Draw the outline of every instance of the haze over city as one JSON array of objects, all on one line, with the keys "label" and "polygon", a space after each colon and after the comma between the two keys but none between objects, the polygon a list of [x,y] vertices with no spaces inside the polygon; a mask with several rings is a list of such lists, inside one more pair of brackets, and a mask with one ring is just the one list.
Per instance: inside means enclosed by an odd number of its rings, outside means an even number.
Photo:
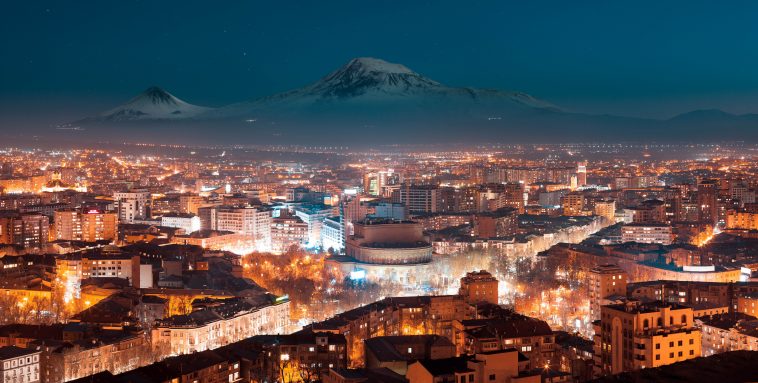
[{"label": "haze over city", "polygon": [[136,1],[86,2],[33,1],[5,3],[0,19],[3,48],[0,75],[0,383],[415,383],[756,382],[758,378],[758,76],[756,2],[647,2],[383,1],[267,2]]}]

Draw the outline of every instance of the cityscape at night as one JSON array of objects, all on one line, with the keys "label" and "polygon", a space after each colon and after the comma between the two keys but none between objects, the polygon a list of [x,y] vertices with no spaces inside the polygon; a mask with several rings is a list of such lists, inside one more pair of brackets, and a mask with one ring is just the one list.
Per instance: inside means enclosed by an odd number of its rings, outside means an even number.
[{"label": "cityscape at night", "polygon": [[38,1],[6,3],[0,24],[5,53],[0,68],[0,383],[451,383],[758,382],[758,106],[757,3],[669,2],[355,1],[229,2],[178,1],[60,2]]}]

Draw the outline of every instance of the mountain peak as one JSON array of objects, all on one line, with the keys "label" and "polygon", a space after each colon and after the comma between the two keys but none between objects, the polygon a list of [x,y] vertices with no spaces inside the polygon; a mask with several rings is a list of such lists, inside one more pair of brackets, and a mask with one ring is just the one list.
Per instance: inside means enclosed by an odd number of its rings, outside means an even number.
[{"label": "mountain peak", "polygon": [[392,63],[379,59],[371,57],[359,57],[351,60],[342,68],[355,71],[376,72],[403,74],[417,74],[401,64]]},{"label": "mountain peak", "polygon": [[161,88],[156,86],[151,86],[126,103],[89,120],[112,121],[121,121],[151,119],[175,119],[193,117],[210,109],[194,105],[187,103]]},{"label": "mountain peak", "polygon": [[177,98],[165,90],[157,86],[151,86],[144,91],[131,101],[135,101],[141,99],[146,99],[155,104],[166,104],[177,105],[182,102]]},{"label": "mountain peak", "polygon": [[384,94],[408,94],[424,89],[439,87],[440,84],[419,74],[400,64],[392,63],[379,59],[368,57],[355,58],[308,88],[309,93],[329,98],[333,97],[340,98],[353,97],[372,92],[378,92]]}]

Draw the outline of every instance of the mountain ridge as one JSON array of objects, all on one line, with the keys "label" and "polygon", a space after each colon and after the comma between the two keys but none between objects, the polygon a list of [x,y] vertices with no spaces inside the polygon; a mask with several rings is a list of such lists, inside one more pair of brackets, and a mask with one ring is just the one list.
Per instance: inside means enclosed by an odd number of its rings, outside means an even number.
[{"label": "mountain ridge", "polygon": [[208,108],[186,103],[160,88],[151,87],[128,102],[95,117],[82,120],[81,124],[108,125],[124,123],[151,123],[151,134],[159,133],[153,129],[169,125],[191,127],[201,136],[210,128],[214,134],[232,137],[249,134],[256,140],[283,140],[298,141],[328,140],[338,136],[347,141],[358,132],[368,129],[375,139],[392,140],[419,140],[433,138],[437,140],[519,140],[536,138],[561,141],[568,139],[622,139],[651,138],[669,140],[691,137],[694,131],[701,131],[704,136],[758,139],[758,115],[735,115],[717,110],[703,110],[687,112],[668,119],[656,119],[588,114],[568,111],[524,92],[492,89],[448,86],[401,65],[370,57],[359,57],[351,60],[316,81],[299,88],[215,108]]}]

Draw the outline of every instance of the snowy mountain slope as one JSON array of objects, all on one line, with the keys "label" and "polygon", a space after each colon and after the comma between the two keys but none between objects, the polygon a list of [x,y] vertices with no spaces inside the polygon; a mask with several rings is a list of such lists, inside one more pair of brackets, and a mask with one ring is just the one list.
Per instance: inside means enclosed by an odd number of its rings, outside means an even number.
[{"label": "snowy mountain slope", "polygon": [[91,120],[102,121],[123,121],[146,120],[161,120],[190,118],[195,117],[203,113],[206,113],[212,109],[204,107],[190,104],[174,96],[168,92],[158,87],[150,87],[143,92],[126,103],[103,113],[98,116],[90,118]]},{"label": "snowy mountain slope", "polygon": [[702,139],[710,137],[758,140],[758,115],[735,115],[713,110],[695,111],[666,120],[659,120],[608,115],[591,115],[566,111],[523,92],[448,86],[428,78],[404,66],[373,58],[356,58],[312,84],[289,91],[213,109],[189,104],[158,88],[150,88],[127,103],[95,117],[75,122],[83,124],[98,125],[98,129],[86,130],[88,135],[118,136],[124,132],[142,131],[148,136],[187,137],[194,134],[197,141],[204,142],[209,137],[230,142],[277,142],[286,141],[294,143],[409,142],[517,141],[559,142],[567,140],[636,140],[653,137],[661,140]]},{"label": "snowy mountain slope", "polygon": [[448,111],[452,105],[457,109],[472,109],[483,108],[489,111],[499,109],[528,108],[560,110],[553,105],[521,92],[512,92],[484,89],[449,87],[417,73],[400,64],[390,63],[379,59],[363,57],[354,59],[313,84],[297,89],[254,100],[231,105],[210,112],[200,117],[217,118],[274,114],[299,114],[326,111],[334,113],[344,113],[359,112],[374,109],[381,112],[387,108],[393,109],[435,112],[441,109]]}]

